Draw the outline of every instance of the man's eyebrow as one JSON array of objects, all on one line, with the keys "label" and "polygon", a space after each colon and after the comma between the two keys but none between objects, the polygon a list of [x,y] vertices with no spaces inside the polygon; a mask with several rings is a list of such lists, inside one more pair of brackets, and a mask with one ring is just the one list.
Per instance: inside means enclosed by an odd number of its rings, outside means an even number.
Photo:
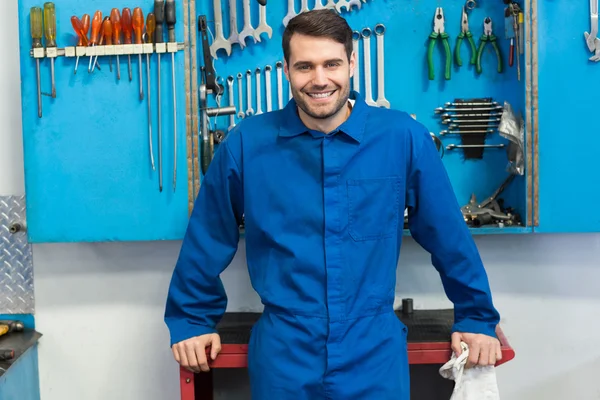
[{"label": "man's eyebrow", "polygon": [[[306,65],[313,65],[313,63],[309,61],[298,61],[293,64],[294,67]],[[326,64],[334,62],[342,62],[344,61],[340,58],[336,58],[334,59],[329,59],[324,61],[324,64]]]}]

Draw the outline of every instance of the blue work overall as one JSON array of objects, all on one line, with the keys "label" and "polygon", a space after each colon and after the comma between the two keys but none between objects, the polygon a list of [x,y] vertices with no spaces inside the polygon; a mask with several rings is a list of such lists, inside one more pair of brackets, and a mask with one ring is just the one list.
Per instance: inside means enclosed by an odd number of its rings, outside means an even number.
[{"label": "blue work overall", "polygon": [[284,109],[247,118],[230,131],[218,148],[202,184],[175,268],[167,300],[165,320],[171,334],[171,344],[213,331],[226,309],[227,299],[220,275],[236,254],[239,237],[238,227],[244,215],[247,262],[251,283],[264,304],[264,312],[252,331],[248,356],[253,400],[339,400],[409,400],[409,375],[406,345],[407,329],[393,312],[397,264],[401,247],[405,207],[408,211],[412,237],[432,254],[433,266],[439,271],[446,293],[455,306],[455,331],[494,335],[499,316],[493,305],[487,276],[474,243],[464,221],[448,177],[427,129],[404,112],[368,106],[357,92],[352,92],[353,107],[350,117],[333,132],[325,133],[307,129],[299,117],[293,98]]}]

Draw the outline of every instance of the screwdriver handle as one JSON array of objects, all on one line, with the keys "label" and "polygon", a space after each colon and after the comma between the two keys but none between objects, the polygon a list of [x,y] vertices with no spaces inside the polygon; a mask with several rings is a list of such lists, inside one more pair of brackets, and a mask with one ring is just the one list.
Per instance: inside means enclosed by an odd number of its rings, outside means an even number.
[{"label": "screwdriver handle", "polygon": [[44,27],[46,42],[46,47],[56,47],[56,22],[55,7],[54,3],[50,2],[46,2],[44,5]]},{"label": "screwdriver handle", "polygon": [[32,48],[38,48],[43,47],[41,39],[43,34],[42,15],[42,9],[39,7],[32,7],[30,10],[30,27],[32,39]]},{"label": "screwdriver handle", "polygon": [[135,36],[134,40],[135,44],[142,44],[142,39],[144,23],[144,18],[143,13],[140,7],[135,7],[133,12],[133,16],[132,23]]},{"label": "screwdriver handle", "polygon": [[166,23],[168,28],[168,32],[169,42],[173,43],[176,42],[175,33],[176,16],[175,1],[173,0],[166,0],[166,6],[165,13]]},{"label": "screwdriver handle", "polygon": [[118,45],[121,43],[121,28],[122,30],[121,21],[121,17],[119,9],[113,8],[111,11],[110,19],[112,27],[113,35],[112,40],[113,44]]},{"label": "screwdriver handle", "polygon": [[123,32],[124,40],[124,44],[132,44],[132,21],[131,10],[128,8],[124,8],[122,13],[121,26]]},{"label": "screwdriver handle", "polygon": [[156,25],[155,28],[155,43],[164,43],[164,32],[163,28],[165,9],[165,4],[164,0],[155,0],[154,5],[154,12]]},{"label": "screwdriver handle", "polygon": [[94,14],[92,21],[92,26],[91,30],[90,43],[91,45],[95,45],[98,44],[100,30],[102,26],[102,12],[97,10]]},{"label": "screwdriver handle", "polygon": [[154,13],[151,12],[147,15],[146,20],[146,31],[145,42],[148,43],[153,43],[154,39],[155,24],[155,18]]},{"label": "screwdriver handle", "polygon": [[110,20],[107,16],[103,22],[103,34],[104,42],[102,42],[106,45],[112,45],[113,43],[113,28],[111,20]]},{"label": "screwdriver handle", "polygon": [[88,43],[87,36],[84,30],[84,27],[81,21],[78,17],[74,16],[71,17],[71,22],[74,29],[79,38],[78,44],[76,45],[81,46],[87,46]]}]

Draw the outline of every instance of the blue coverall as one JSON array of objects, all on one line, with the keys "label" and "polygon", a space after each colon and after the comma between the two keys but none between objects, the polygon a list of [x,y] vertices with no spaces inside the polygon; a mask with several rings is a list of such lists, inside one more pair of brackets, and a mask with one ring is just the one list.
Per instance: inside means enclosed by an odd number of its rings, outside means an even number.
[{"label": "blue coverall", "polygon": [[397,265],[401,244],[405,206],[408,210],[410,229],[415,240],[432,254],[432,263],[439,272],[446,294],[455,305],[455,331],[494,335],[499,316],[492,303],[488,279],[470,232],[467,228],[449,180],[428,130],[404,112],[368,106],[357,92],[350,93],[355,102],[350,117],[334,131],[327,134],[307,129],[299,118],[293,98],[284,109],[254,116],[239,123],[220,145],[202,183],[170,285],[165,316],[172,344],[195,336],[213,332],[226,309],[227,299],[219,274],[230,264],[238,248],[239,226],[244,214],[247,263],[252,284],[264,304],[264,312],[252,331],[248,356],[252,398],[256,400],[370,400],[409,400],[409,375],[406,344],[407,329],[393,311]]}]

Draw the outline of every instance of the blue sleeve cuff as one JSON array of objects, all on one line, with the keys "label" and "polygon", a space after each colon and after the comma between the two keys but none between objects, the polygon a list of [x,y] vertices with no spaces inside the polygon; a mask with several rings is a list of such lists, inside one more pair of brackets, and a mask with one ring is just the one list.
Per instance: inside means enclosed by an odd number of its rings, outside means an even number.
[{"label": "blue sleeve cuff", "polygon": [[192,324],[185,320],[167,320],[167,324],[169,328],[171,337],[171,346],[184,340],[194,337],[206,334],[217,333],[217,329],[204,325]]},{"label": "blue sleeve cuff", "polygon": [[497,338],[496,331],[497,322],[480,321],[469,319],[464,319],[460,321],[455,323],[452,328],[452,333],[456,332],[465,333],[482,334]]}]

